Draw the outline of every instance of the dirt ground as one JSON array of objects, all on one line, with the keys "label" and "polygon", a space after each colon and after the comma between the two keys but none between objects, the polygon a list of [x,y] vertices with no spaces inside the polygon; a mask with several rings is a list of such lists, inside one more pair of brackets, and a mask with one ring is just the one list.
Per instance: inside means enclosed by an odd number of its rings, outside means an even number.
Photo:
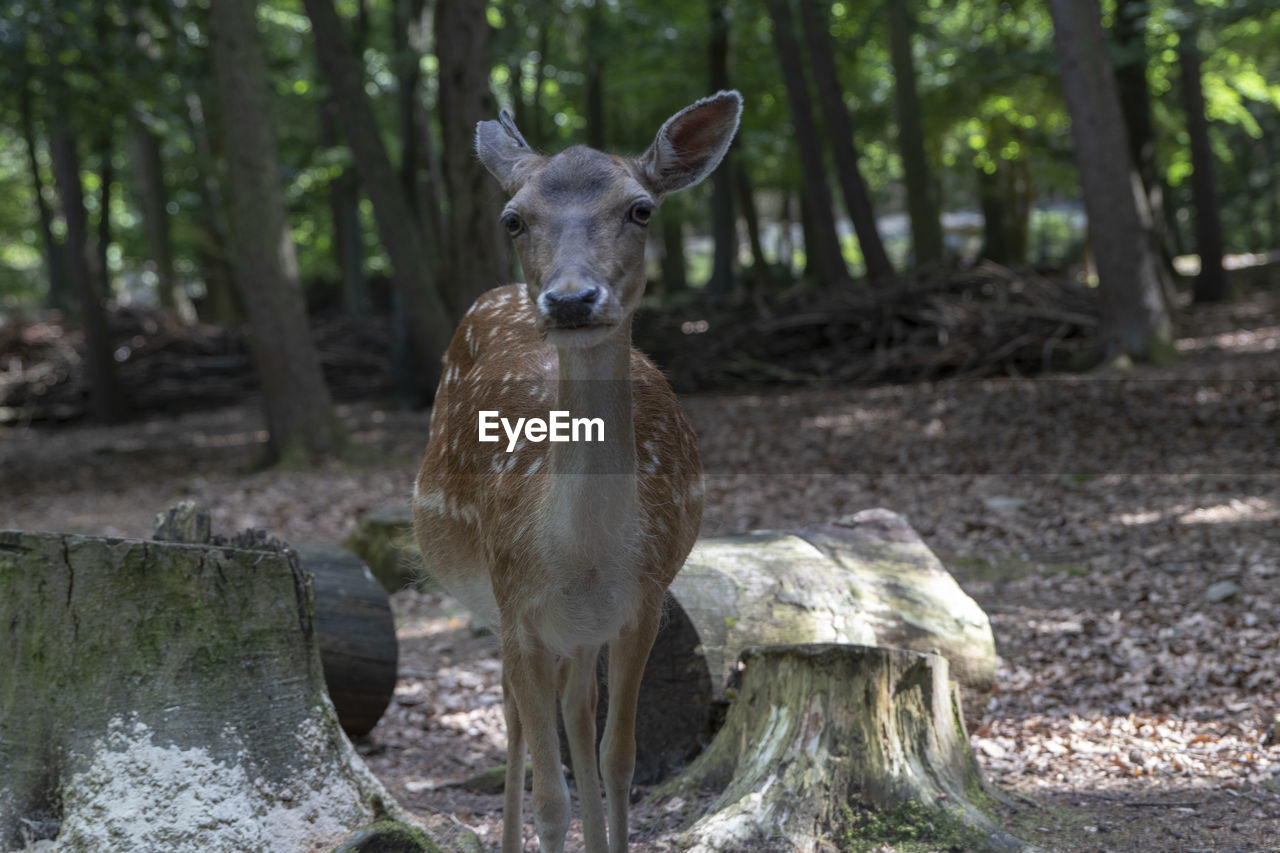
[{"label": "dirt ground", "polygon": [[[1280,750],[1267,735],[1280,704],[1280,294],[1195,313],[1182,323],[1177,364],[1034,380],[951,381],[857,389],[799,387],[750,395],[686,397],[685,406],[701,438],[708,483],[704,536],[787,527],[882,505],[905,515],[991,617],[1000,656],[997,691],[970,736],[990,781],[1014,796],[1003,817],[1023,837],[1050,851],[1280,851]],[[142,420],[121,427],[0,428],[0,527],[146,537],[155,513],[188,497],[211,509],[216,533],[261,526],[292,542],[340,542],[362,512],[406,499],[426,434],[426,416],[361,404],[340,407],[355,448],[350,459],[312,471],[254,470],[266,434],[253,402],[246,405]],[[390,711],[358,748],[401,803],[442,829],[465,824],[496,849],[502,797],[468,790],[459,783],[504,760],[497,651],[491,638],[473,636],[458,605],[439,593],[406,591],[392,597],[402,649],[401,676]],[[679,850],[680,807],[641,799],[636,806],[632,848],[643,853]]]}]

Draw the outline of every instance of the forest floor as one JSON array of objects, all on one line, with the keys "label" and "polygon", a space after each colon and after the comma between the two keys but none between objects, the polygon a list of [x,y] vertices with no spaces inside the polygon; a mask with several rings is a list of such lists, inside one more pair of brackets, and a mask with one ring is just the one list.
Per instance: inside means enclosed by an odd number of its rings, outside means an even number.
[{"label": "forest floor", "polygon": [[[1197,310],[1181,320],[1176,364],[1034,379],[953,380],[855,389],[810,387],[726,396],[685,396],[685,407],[700,434],[708,478],[704,536],[801,525],[880,505],[903,513],[991,617],[999,654],[998,689],[980,719],[971,721],[973,747],[991,782],[1016,796],[1002,816],[1020,836],[1049,851],[1280,851],[1280,750],[1269,733],[1280,704],[1280,290],[1218,308]],[[309,471],[255,470],[265,437],[260,414],[252,403],[111,427],[0,428],[0,527],[149,537],[154,514],[184,498],[210,508],[216,533],[260,526],[291,542],[340,542],[363,511],[406,500],[426,434],[426,414],[388,411],[366,403],[339,407],[356,449],[353,459]],[[440,593],[405,590],[392,597],[401,643],[401,680],[385,719],[357,747],[403,805],[442,828],[465,824],[495,849],[501,820],[501,795],[471,792],[458,783],[503,761],[504,738],[495,643],[471,633],[461,609]],[[678,851],[681,808],[642,799],[635,807],[634,851]]]}]

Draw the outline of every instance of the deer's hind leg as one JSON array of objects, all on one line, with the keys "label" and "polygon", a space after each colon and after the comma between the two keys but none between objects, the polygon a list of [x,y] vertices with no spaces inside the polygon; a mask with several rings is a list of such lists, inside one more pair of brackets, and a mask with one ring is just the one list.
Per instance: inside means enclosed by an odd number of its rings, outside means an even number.
[{"label": "deer's hind leg", "polygon": [[[557,671],[555,655],[539,644],[525,649],[504,629],[503,649],[504,709],[513,702],[518,729],[527,741],[533,766],[532,811],[542,853],[562,853],[570,819],[568,791],[561,762],[556,719],[557,695]],[[512,739],[509,732],[506,805],[514,810],[512,814],[504,814],[503,853],[518,853],[520,794],[511,790],[523,791],[523,747],[517,755],[512,752]],[[507,848],[513,836],[518,846]]]}]

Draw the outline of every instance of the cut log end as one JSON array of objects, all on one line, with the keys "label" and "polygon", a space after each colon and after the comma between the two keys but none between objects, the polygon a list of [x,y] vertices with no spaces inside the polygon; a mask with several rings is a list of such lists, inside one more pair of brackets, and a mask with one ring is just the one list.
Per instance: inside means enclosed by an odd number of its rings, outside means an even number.
[{"label": "cut log end", "polygon": [[893,843],[894,817],[912,819],[913,831],[919,832],[922,814],[938,836],[928,840],[972,850],[1011,851],[1028,847],[1000,829],[983,809],[992,799],[971,752],[945,658],[936,655],[867,646],[827,644],[760,647],[745,652],[741,691],[715,741],[668,790],[720,790],[720,796],[688,832],[686,849],[700,853],[737,850],[766,838],[785,838],[789,850],[818,851],[826,839]]}]

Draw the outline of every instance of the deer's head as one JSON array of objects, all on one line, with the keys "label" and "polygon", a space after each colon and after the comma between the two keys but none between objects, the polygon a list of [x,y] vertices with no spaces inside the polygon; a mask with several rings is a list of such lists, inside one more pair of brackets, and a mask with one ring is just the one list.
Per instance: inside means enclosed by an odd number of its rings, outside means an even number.
[{"label": "deer's head", "polygon": [[501,217],[501,226],[512,236],[526,276],[529,295],[536,309],[537,327],[556,347],[590,347],[625,326],[644,292],[644,249],[647,227],[665,194],[700,183],[720,163],[736,131],[742,107],[741,95],[733,91],[719,93],[681,110],[664,123],[648,150],[638,158],[620,157],[578,145],[550,157],[533,152],[505,110],[497,120],[477,124],[476,149],[481,160],[510,196]]}]

